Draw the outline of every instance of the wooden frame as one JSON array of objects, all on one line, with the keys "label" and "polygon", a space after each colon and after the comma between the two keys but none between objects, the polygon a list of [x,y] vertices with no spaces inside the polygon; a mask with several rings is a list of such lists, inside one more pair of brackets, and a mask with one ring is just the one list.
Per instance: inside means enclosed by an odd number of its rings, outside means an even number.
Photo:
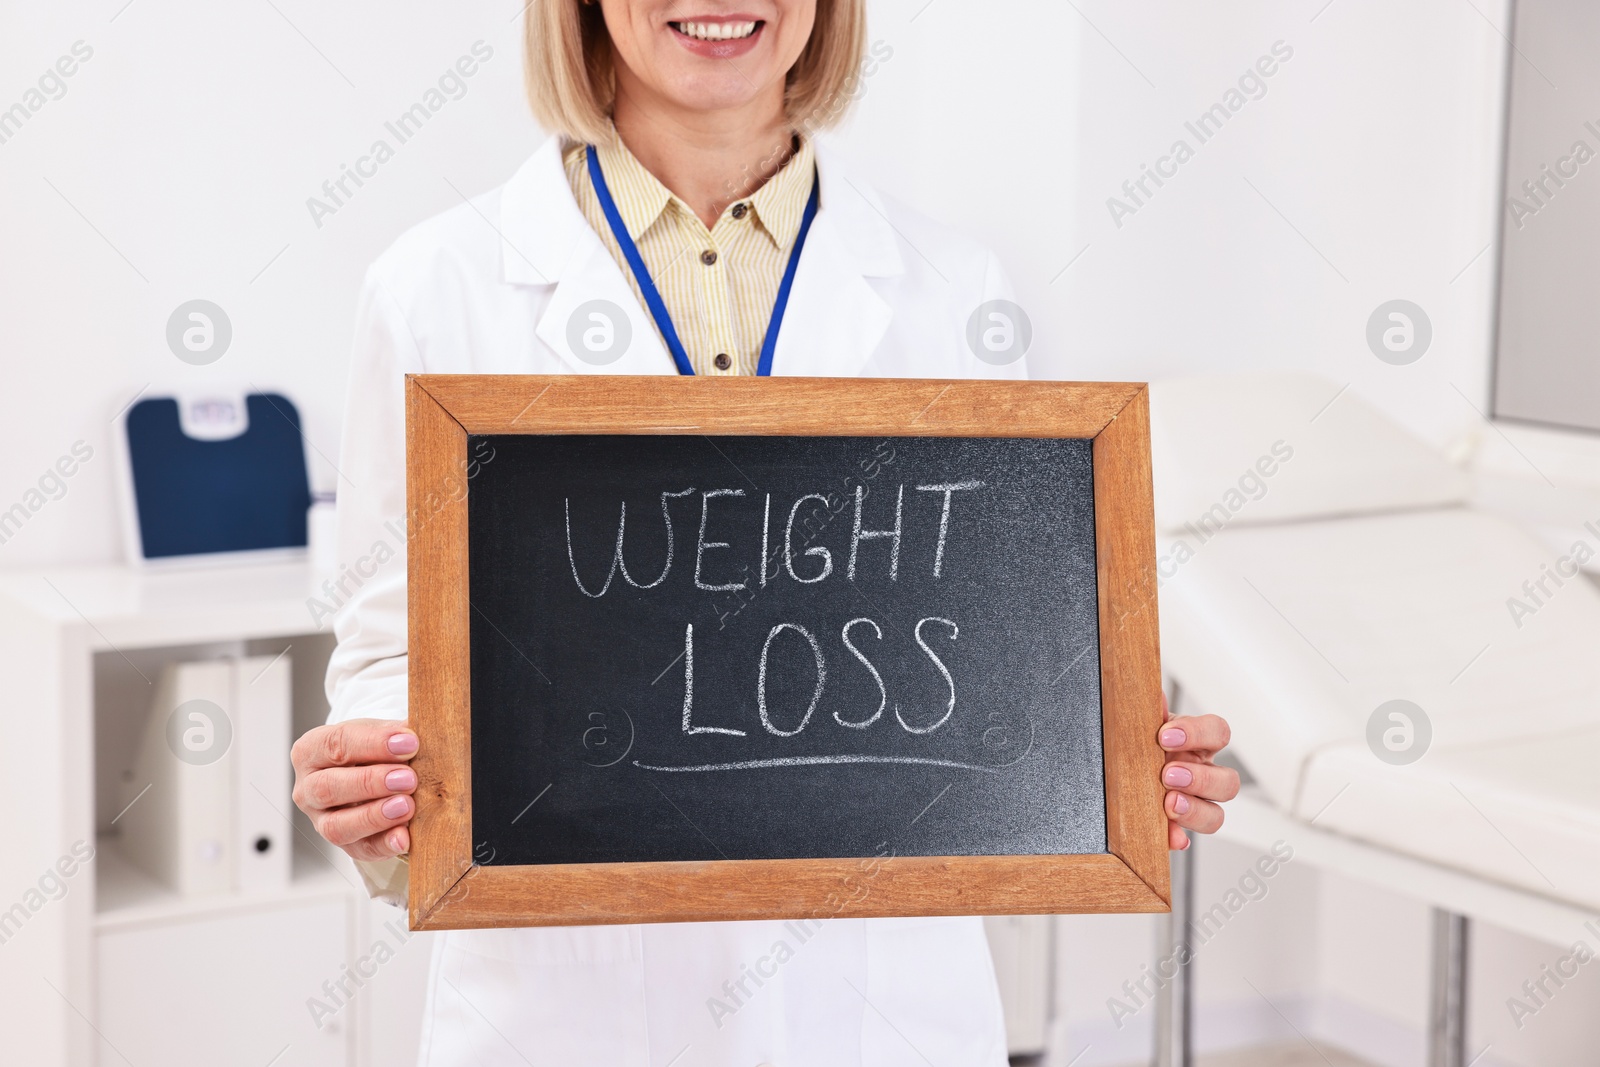
[{"label": "wooden frame", "polygon": [[[421,738],[410,866],[409,909],[412,929],[860,916],[1168,911],[1170,900],[1167,831],[1157,734],[1162,721],[1147,388],[1143,384],[791,378],[688,378],[611,376],[413,375],[407,377],[407,444],[410,722]],[[470,434],[518,433],[1093,438],[1107,854],[1060,856],[985,856],[479,866],[472,845],[466,494],[460,490]]]}]

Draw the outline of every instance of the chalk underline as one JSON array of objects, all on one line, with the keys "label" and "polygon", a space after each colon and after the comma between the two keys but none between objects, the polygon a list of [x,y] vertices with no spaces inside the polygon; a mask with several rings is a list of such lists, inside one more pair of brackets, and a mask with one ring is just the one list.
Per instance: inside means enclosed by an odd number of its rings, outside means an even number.
[{"label": "chalk underline", "polygon": [[640,761],[632,761],[633,765],[643,770],[669,772],[707,772],[834,764],[911,764],[995,773],[998,768],[955,761],[932,758],[858,755],[788,757],[707,764],[670,766],[646,764]]}]

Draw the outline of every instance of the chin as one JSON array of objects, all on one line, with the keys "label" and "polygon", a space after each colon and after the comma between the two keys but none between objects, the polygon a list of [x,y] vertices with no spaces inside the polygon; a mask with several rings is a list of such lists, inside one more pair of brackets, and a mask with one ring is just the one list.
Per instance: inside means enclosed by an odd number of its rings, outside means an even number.
[{"label": "chin", "polygon": [[679,80],[672,88],[669,94],[674,103],[685,110],[697,112],[712,112],[736,109],[748,105],[759,95],[757,89],[748,81],[738,75],[728,78],[720,74],[709,77],[690,77]]}]

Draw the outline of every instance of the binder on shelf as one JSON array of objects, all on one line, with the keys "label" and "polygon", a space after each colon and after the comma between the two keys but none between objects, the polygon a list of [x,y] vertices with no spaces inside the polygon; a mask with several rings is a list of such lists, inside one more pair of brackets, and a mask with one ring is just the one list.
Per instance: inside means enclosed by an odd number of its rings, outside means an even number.
[{"label": "binder on shelf", "polygon": [[289,884],[293,832],[287,819],[292,815],[291,728],[291,659],[287,653],[274,657],[252,657],[234,661],[237,716],[235,722],[237,753],[234,777],[234,839],[238,890],[248,892],[284,889]]},{"label": "binder on shelf", "polygon": [[132,863],[182,895],[269,891],[289,885],[292,831],[288,822],[291,782],[289,758],[291,689],[289,655],[281,655],[170,664],[162,671],[141,739],[125,809],[117,820],[120,852]]},{"label": "binder on shelf", "polygon": [[[169,665],[161,675],[144,729],[125,808],[115,821],[121,833],[119,847],[130,862],[183,895],[228,892],[232,887],[230,856],[232,775],[226,752],[232,737],[218,737],[218,729],[231,733],[228,720],[217,713],[232,703],[233,667],[227,660]],[[206,758],[215,751],[220,758]]]}]

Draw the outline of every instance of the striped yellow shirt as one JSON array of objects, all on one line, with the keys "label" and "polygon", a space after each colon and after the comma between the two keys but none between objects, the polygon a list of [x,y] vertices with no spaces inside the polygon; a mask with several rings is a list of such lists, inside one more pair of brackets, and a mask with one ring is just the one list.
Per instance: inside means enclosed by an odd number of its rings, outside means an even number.
[{"label": "striped yellow shirt", "polygon": [[[726,207],[711,229],[642,165],[618,138],[597,148],[600,165],[620,215],[660,293],[696,375],[755,375],[774,302],[812,189],[815,152],[805,137],[783,167],[749,196]],[[607,222],[587,171],[586,146],[577,143],[565,149],[563,160],[567,178],[581,210],[623,272],[643,306],[643,294]]]}]

